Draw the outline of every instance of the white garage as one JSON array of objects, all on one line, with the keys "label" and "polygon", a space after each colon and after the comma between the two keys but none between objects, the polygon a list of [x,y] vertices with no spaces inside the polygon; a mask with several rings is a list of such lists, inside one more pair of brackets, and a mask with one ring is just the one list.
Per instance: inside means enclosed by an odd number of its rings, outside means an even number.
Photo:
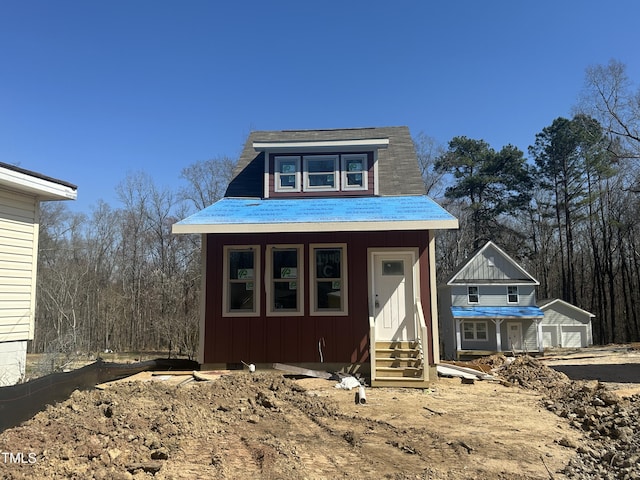
[{"label": "white garage", "polygon": [[544,348],[556,347],[569,348],[579,348],[588,346],[593,344],[592,327],[591,322],[595,315],[571,304],[559,299],[538,302],[538,305],[545,315],[541,323],[541,327],[543,343]]}]

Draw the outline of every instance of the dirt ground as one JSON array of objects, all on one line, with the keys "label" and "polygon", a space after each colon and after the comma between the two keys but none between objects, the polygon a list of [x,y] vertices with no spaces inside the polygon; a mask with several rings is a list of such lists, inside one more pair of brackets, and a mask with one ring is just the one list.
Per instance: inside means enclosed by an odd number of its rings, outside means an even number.
[{"label": "dirt ground", "polygon": [[[567,407],[546,390],[560,391],[559,385],[574,385],[562,373],[558,373],[533,360],[526,360],[500,372],[502,381],[481,381],[464,385],[460,379],[441,378],[426,390],[379,388],[366,388],[366,404],[356,404],[354,392],[335,388],[336,381],[311,378],[289,378],[281,372],[234,372],[210,381],[190,381],[190,377],[147,375],[111,384],[102,389],[74,393],[69,400],[51,407],[24,424],[0,434],[0,477],[6,479],[204,479],[282,479],[369,478],[456,480],[467,479],[553,479],[578,478],[583,463],[575,463],[576,455],[598,449],[586,436],[589,429],[579,428],[576,414],[562,414]],[[633,459],[626,478],[637,478]],[[593,389],[605,388],[596,381],[590,381]],[[597,358],[597,365],[604,365],[605,355]],[[625,364],[640,360],[625,357]],[[566,470],[571,461],[577,467]],[[631,383],[617,382],[626,388]],[[573,355],[586,357],[583,351]]]}]

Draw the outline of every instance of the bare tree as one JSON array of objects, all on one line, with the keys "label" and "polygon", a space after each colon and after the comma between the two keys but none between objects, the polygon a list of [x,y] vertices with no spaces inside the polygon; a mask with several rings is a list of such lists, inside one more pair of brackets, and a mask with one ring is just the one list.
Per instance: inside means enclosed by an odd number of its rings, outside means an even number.
[{"label": "bare tree", "polygon": [[596,65],[586,68],[585,85],[579,97],[579,103],[575,110],[597,119],[610,136],[612,143],[617,138],[625,148],[617,148],[614,153],[640,159],[640,88],[636,89],[626,73],[626,66],[619,61],[611,59],[607,65]]},{"label": "bare tree", "polygon": [[187,186],[180,191],[181,198],[185,200],[190,201],[197,210],[202,210],[224,196],[227,187],[232,177],[235,166],[237,162],[229,157],[223,156],[203,161],[199,161],[191,165],[184,168],[181,173],[181,178],[187,181]]},{"label": "bare tree", "polygon": [[432,137],[421,132],[413,138],[413,141],[417,156],[422,178],[425,186],[425,193],[430,196],[436,198],[440,198],[444,195],[445,189],[445,174],[441,172],[436,171],[435,166],[436,160],[445,153],[445,148]]}]

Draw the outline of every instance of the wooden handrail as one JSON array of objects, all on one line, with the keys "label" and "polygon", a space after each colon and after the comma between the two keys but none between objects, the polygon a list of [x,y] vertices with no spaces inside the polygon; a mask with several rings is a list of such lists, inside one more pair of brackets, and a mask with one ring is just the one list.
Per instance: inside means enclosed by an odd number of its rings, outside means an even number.
[{"label": "wooden handrail", "polygon": [[423,311],[422,305],[420,300],[416,300],[415,307],[416,312],[415,316],[416,322],[416,334],[419,340],[420,352],[422,356],[423,363],[426,362],[425,352],[424,347],[424,343],[427,338],[427,333],[426,324]]},{"label": "wooden handrail", "polygon": [[371,376],[371,380],[374,381],[375,379],[376,371],[375,373],[376,367],[376,359],[375,350],[376,346],[375,331],[375,320],[373,315],[369,314],[369,325],[370,347],[370,354]]}]

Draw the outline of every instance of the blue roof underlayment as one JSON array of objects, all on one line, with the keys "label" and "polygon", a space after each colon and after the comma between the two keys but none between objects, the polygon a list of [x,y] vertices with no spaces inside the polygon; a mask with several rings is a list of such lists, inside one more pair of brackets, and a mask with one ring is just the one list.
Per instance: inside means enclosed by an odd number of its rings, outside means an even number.
[{"label": "blue roof underlayment", "polygon": [[288,199],[224,198],[212,205],[181,221],[176,225],[207,225],[313,223],[349,222],[370,222],[455,221],[455,218],[433,200],[426,196],[383,196],[381,197],[367,197]]},{"label": "blue roof underlayment", "polygon": [[454,318],[490,318],[494,319],[505,318],[533,318],[544,317],[542,310],[536,306],[484,306],[462,307],[452,306],[451,311]]}]

